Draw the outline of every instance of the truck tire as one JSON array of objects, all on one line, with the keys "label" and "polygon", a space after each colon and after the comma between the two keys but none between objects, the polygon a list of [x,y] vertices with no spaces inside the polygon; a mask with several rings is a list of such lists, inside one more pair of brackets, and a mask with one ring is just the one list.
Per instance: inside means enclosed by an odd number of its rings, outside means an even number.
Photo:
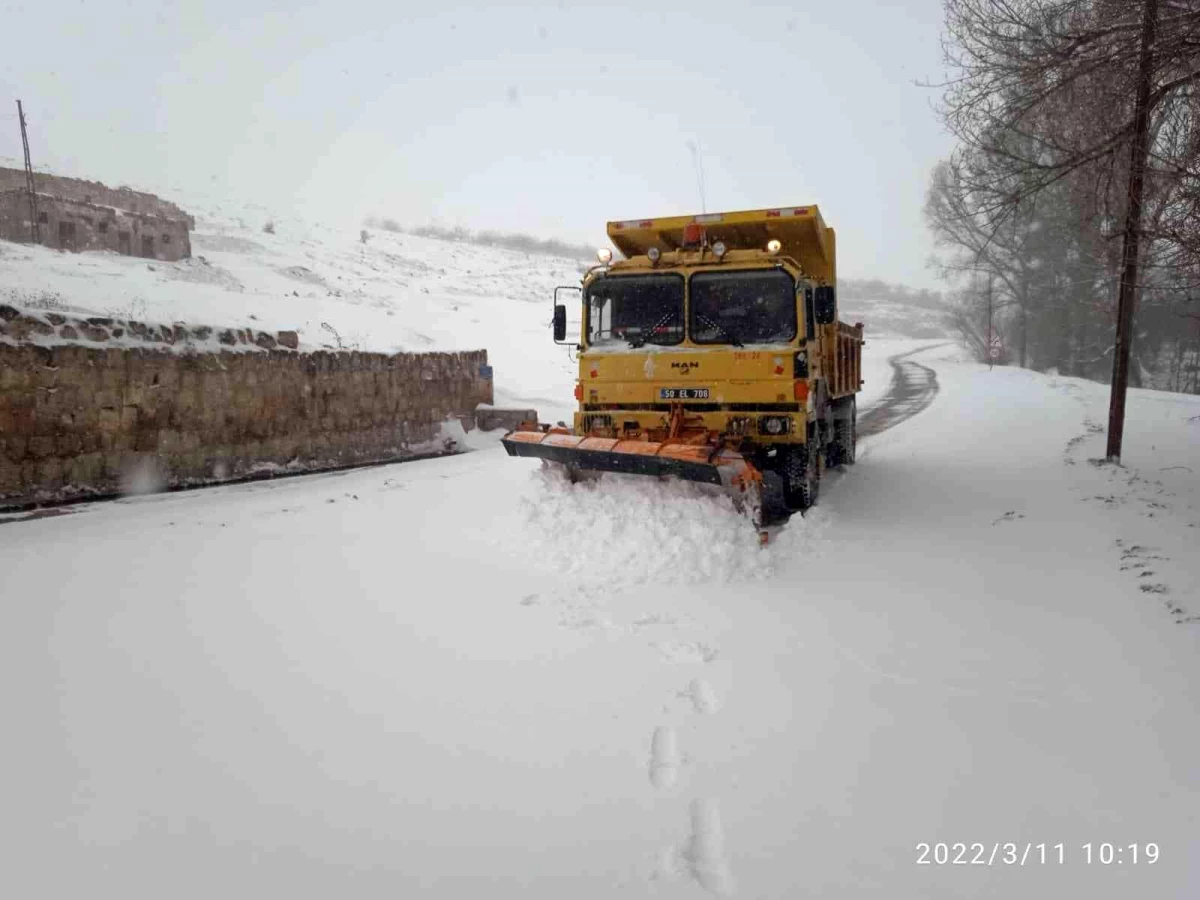
[{"label": "truck tire", "polygon": [[760,521],[756,522],[756,526],[761,527],[775,522],[785,518],[790,511],[786,496],[785,479],[784,475],[776,471],[764,470],[762,474],[762,495],[760,517]]},{"label": "truck tire", "polygon": [[816,504],[819,495],[820,479],[820,460],[816,429],[811,429],[808,442],[802,446],[789,448],[784,473],[785,497],[789,507],[802,512]]},{"label": "truck tire", "polygon": [[852,465],[856,460],[856,444],[857,434],[855,398],[851,398],[846,409],[838,410],[834,417],[833,437],[826,454],[826,462],[828,466]]}]

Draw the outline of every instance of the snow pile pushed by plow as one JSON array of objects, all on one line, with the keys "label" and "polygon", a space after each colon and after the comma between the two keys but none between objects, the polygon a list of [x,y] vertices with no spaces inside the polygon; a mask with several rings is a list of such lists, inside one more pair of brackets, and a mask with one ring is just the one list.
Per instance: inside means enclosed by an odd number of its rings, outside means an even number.
[{"label": "snow pile pushed by plow", "polygon": [[758,534],[721,487],[642,476],[606,474],[573,484],[555,467],[543,467],[532,473],[530,489],[521,497],[517,515],[506,533],[512,553],[522,555],[540,574],[565,580],[589,595],[647,585],[727,584],[771,578],[780,556],[802,551],[802,544],[813,544],[811,522],[796,515],[787,528],[788,539],[782,548],[760,546]]}]

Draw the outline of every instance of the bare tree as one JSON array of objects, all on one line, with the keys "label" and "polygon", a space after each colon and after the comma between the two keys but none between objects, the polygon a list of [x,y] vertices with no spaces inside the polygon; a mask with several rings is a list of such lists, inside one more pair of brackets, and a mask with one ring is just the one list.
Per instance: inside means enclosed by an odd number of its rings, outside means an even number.
[{"label": "bare tree", "polygon": [[[1136,359],[1132,380],[1179,355],[1187,341],[1178,312],[1200,280],[1200,0],[946,0],[945,58],[953,73],[945,88],[940,114],[960,143],[952,159],[935,170],[926,213],[941,243],[951,254],[942,263],[944,273],[982,268],[995,274],[1012,305],[1023,366],[1038,356],[1089,374],[1107,363],[1114,385],[1108,457],[1119,460],[1123,422],[1124,384],[1130,356]],[[1133,328],[1137,295],[1151,307]],[[1101,340],[1104,324],[1115,339]]]}]

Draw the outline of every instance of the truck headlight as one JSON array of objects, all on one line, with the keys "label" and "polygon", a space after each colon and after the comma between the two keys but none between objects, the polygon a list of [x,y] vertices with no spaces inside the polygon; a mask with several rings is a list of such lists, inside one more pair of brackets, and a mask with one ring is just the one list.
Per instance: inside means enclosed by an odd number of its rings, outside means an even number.
[{"label": "truck headlight", "polygon": [[770,417],[761,417],[759,421],[759,432],[776,436],[789,432],[790,420],[785,417],[768,416]]}]

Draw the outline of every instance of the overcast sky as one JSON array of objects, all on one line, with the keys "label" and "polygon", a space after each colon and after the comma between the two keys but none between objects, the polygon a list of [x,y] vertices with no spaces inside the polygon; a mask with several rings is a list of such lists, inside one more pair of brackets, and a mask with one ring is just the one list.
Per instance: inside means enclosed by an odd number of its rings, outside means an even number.
[{"label": "overcast sky", "polygon": [[355,228],[368,215],[387,215],[409,224],[431,222],[523,231],[600,244],[606,220],[700,212],[700,194],[690,144],[700,147],[708,211],[817,203],[839,236],[839,273],[937,287],[925,264],[932,246],[920,212],[930,167],[952,147],[930,109],[937,93],[914,82],[940,78],[941,0],[903,0],[886,4],[798,2],[776,5],[712,2],[583,5],[572,0],[526,5],[344,0],[296,4],[250,0],[0,0],[4,40],[0,79],[8,109],[0,109],[0,156],[20,158],[15,98],[26,104],[37,167],[167,193],[173,188],[233,197]]}]

